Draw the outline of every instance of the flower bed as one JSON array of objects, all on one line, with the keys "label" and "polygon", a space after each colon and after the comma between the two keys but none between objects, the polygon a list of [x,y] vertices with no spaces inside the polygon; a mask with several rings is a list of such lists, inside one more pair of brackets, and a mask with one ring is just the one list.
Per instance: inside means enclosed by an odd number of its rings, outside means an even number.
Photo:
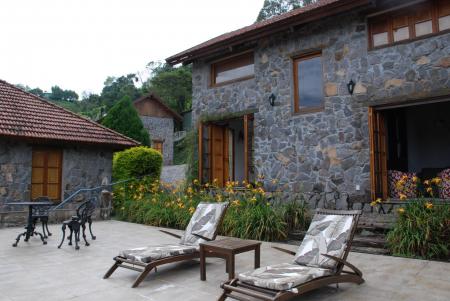
[{"label": "flower bed", "polygon": [[278,241],[286,238],[288,230],[294,228],[302,230],[309,224],[309,217],[306,206],[297,200],[281,200],[281,194],[277,192],[271,193],[266,192],[260,183],[252,184],[248,183],[228,182],[224,188],[218,188],[215,183],[207,183],[201,186],[196,179],[189,185],[177,188],[146,178],[115,188],[114,195],[114,204],[116,216],[121,219],[133,222],[156,226],[184,229],[189,221],[191,216],[199,202],[229,202],[230,205],[220,230],[220,234],[239,238],[272,241]]}]

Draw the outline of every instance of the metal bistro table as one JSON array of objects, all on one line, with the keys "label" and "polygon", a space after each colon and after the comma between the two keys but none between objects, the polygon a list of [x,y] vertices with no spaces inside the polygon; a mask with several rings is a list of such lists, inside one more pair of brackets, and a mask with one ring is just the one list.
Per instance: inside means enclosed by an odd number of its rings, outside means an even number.
[{"label": "metal bistro table", "polygon": [[42,234],[36,231],[35,226],[33,220],[33,213],[34,207],[45,206],[51,206],[54,204],[51,202],[11,202],[6,204],[6,205],[17,206],[28,206],[29,210],[28,215],[28,219],[26,227],[25,226],[26,231],[22,233],[17,236],[16,241],[12,246],[17,248],[18,242],[19,242],[21,237],[24,236],[25,237],[24,241],[28,241],[31,236],[39,235],[44,245],[47,244]]}]

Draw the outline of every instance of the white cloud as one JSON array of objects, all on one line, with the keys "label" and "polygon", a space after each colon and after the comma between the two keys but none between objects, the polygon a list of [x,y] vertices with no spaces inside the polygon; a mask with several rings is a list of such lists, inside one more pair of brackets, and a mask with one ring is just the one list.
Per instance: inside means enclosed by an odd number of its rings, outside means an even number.
[{"label": "white cloud", "polygon": [[80,93],[84,90],[99,92],[107,76],[117,76],[142,70],[149,61],[162,61],[167,57],[221,34],[251,24],[255,20],[264,0],[170,0],[77,0],[15,0],[0,2],[0,26],[2,33],[0,41],[0,78],[12,83],[20,83],[49,90],[52,85],[56,84],[66,89],[73,89]]}]

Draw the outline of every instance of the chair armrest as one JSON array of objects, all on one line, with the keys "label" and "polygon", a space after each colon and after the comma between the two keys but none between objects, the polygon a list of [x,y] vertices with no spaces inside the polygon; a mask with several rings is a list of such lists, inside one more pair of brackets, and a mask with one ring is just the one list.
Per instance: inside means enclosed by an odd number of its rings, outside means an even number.
[{"label": "chair armrest", "polygon": [[201,235],[194,233],[190,233],[193,235],[201,239],[203,239],[207,241],[212,241],[213,239],[208,238]]},{"label": "chair armrest", "polygon": [[330,255],[326,254],[322,254],[322,256],[324,256],[328,258],[332,259],[339,263],[340,263],[349,268],[357,275],[361,277],[362,277],[362,272],[357,268],[353,265],[346,261],[340,258]]},{"label": "chair armrest", "polygon": [[274,246],[272,246],[272,248],[277,250],[291,255],[295,255],[296,253],[296,252],[286,249]]},{"label": "chair armrest", "polygon": [[181,236],[177,234],[164,230],[162,230],[160,229],[159,231],[166,234],[174,237],[177,238],[181,239]]}]

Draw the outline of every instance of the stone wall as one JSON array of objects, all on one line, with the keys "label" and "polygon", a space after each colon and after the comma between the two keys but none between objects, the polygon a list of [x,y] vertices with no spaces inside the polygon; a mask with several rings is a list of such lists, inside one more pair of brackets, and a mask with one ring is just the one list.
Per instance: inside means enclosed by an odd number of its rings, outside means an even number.
[{"label": "stone wall", "polygon": [[[255,50],[255,78],[219,87],[209,87],[210,66],[206,61],[195,62],[193,66],[193,124],[203,115],[236,113],[251,109],[256,110],[254,123],[255,129],[254,154],[256,173],[264,175],[268,186],[272,179],[278,180],[281,188],[290,191],[310,191],[315,187],[321,189],[337,186],[340,190],[355,194],[367,193],[370,188],[368,106],[449,94],[450,88],[449,72],[450,62],[450,34],[444,34],[399,45],[368,51],[366,16],[355,13],[324,19],[317,23],[306,25],[292,33],[281,34],[260,40]],[[293,56],[317,50],[322,50],[324,74],[324,111],[307,114],[294,114],[293,109]],[[346,85],[351,78],[357,83],[353,95],[349,94]],[[270,106],[268,98],[272,92],[277,96],[275,106]],[[356,191],[356,185],[360,186],[360,191]]]},{"label": "stone wall", "polygon": [[147,129],[150,135],[151,140],[159,140],[163,141],[163,165],[171,165],[173,161],[173,143],[174,123],[172,118],[164,118],[145,116],[140,116],[145,128]]},{"label": "stone wall", "polygon": [[[0,138],[0,226],[4,225],[8,226],[22,224],[25,222],[27,214],[26,208],[12,208],[9,206],[4,206],[5,202],[16,201],[30,201],[31,180],[32,145],[24,142],[11,141]],[[63,198],[68,196],[80,188],[92,188],[101,185],[104,178],[111,182],[112,166],[112,150],[84,147],[66,147],[63,151],[62,184],[62,194]],[[78,204],[71,204],[51,216],[52,221],[60,221],[73,215],[73,210]],[[89,197],[94,196],[100,198],[100,193],[94,194],[82,194],[73,201],[82,201]]]}]

